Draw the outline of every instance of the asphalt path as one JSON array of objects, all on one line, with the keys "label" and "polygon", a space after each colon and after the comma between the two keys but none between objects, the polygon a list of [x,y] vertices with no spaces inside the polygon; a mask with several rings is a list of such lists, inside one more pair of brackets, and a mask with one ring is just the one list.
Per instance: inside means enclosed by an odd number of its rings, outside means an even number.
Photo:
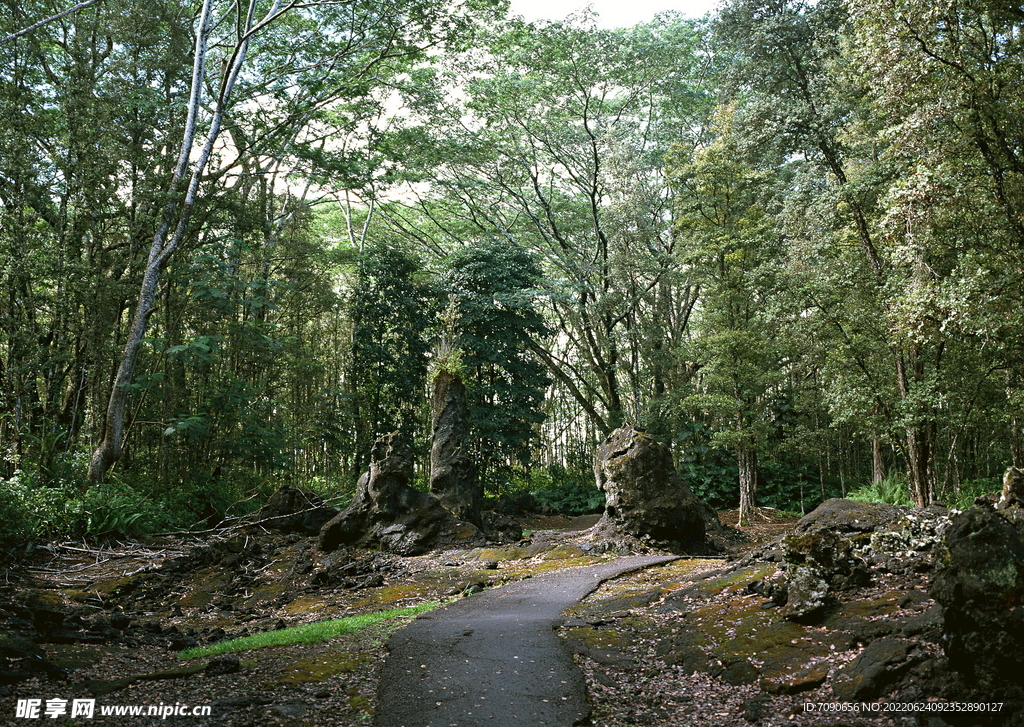
[{"label": "asphalt path", "polygon": [[589,715],[584,677],[561,639],[556,634],[563,612],[609,579],[634,570],[677,559],[673,556],[630,556],[595,565],[568,569],[489,590],[421,616],[390,637],[374,722],[375,727],[570,727],[582,723]]}]

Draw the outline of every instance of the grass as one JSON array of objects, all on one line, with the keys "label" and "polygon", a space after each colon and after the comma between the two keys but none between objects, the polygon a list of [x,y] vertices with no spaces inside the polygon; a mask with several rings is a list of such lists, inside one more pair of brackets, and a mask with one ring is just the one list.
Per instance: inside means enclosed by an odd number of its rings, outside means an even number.
[{"label": "grass", "polygon": [[318,643],[363,629],[385,620],[398,619],[433,610],[442,604],[438,602],[428,602],[417,606],[381,611],[367,614],[311,623],[300,626],[262,633],[215,643],[205,646],[186,649],[180,653],[181,658],[191,659],[274,646],[281,646],[299,643]]}]

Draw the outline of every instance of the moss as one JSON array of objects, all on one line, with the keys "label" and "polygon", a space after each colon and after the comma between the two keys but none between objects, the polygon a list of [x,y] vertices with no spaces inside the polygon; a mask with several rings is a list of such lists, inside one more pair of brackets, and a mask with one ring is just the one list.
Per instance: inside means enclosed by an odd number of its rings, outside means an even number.
[{"label": "moss", "polygon": [[565,635],[567,638],[576,639],[591,647],[605,648],[619,646],[625,642],[619,630],[604,628],[580,627],[573,627],[566,630]]},{"label": "moss", "polygon": [[352,709],[359,712],[369,713],[372,706],[370,700],[360,696],[352,696],[347,701],[348,706]]},{"label": "moss", "polygon": [[545,560],[572,560],[584,557],[585,553],[580,547],[571,545],[561,545],[554,548],[541,556]]},{"label": "moss", "polygon": [[490,561],[503,562],[513,560],[520,560],[529,557],[526,549],[521,547],[492,548],[492,547],[470,552],[469,557],[484,561]]},{"label": "moss", "polygon": [[46,608],[58,610],[64,607],[64,600],[61,593],[41,590],[30,590],[25,600],[28,605],[33,608]]},{"label": "moss", "polygon": [[73,589],[64,589],[60,591],[61,596],[71,602],[75,603],[84,604],[95,603],[97,598],[96,594],[81,590]]},{"label": "moss", "polygon": [[271,583],[259,587],[253,590],[249,600],[253,603],[268,602],[275,601],[288,592],[289,589],[286,583]]},{"label": "moss", "polygon": [[183,609],[192,609],[210,605],[220,589],[229,584],[231,577],[218,566],[211,566],[197,571],[192,575],[189,585],[189,593],[178,601],[178,605]]},{"label": "moss", "polygon": [[428,597],[427,585],[422,583],[408,583],[384,587],[374,591],[354,604],[356,608],[375,607],[379,605],[386,606],[391,606],[411,600],[422,601]]},{"label": "moss", "polygon": [[728,590],[739,590],[746,587],[746,585],[757,580],[761,580],[776,571],[776,565],[771,563],[766,563],[753,566],[749,566],[727,574],[698,581],[691,587],[707,595],[722,595]]},{"label": "moss", "polygon": [[294,662],[283,669],[278,678],[276,684],[281,685],[295,685],[312,682],[321,682],[335,676],[354,672],[359,666],[367,661],[367,656],[359,654],[349,654],[333,651],[326,651],[312,657]]},{"label": "moss", "polygon": [[284,606],[284,611],[291,615],[296,615],[320,611],[329,606],[322,596],[310,595],[308,596],[302,596],[293,600]]},{"label": "moss", "polygon": [[89,589],[104,596],[120,596],[133,590],[138,584],[141,579],[140,573],[99,582],[90,586]]}]

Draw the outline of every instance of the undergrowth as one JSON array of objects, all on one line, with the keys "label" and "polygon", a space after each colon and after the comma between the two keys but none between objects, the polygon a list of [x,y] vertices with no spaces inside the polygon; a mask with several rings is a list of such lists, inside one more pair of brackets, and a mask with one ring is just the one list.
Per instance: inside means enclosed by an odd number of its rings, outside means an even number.
[{"label": "undergrowth", "polygon": [[875,503],[883,503],[901,506],[911,506],[908,484],[905,476],[898,474],[889,474],[881,481],[863,486],[848,493],[847,499],[860,502]]}]

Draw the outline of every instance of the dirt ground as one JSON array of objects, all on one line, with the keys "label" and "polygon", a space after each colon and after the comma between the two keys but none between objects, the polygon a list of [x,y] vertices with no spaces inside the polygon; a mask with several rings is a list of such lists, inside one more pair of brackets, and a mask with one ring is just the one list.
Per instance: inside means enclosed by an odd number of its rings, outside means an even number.
[{"label": "dirt ground", "polygon": [[[456,598],[549,571],[602,562],[617,555],[587,536],[598,515],[564,518],[537,515],[522,520],[528,537],[517,543],[408,558],[356,550],[320,553],[313,538],[253,529],[100,547],[88,544],[57,544],[35,552],[28,567],[7,570],[0,606],[0,724],[31,724],[16,717],[19,700],[39,699],[43,711],[51,700],[95,700],[95,717],[69,720],[65,724],[153,725],[170,723],[240,727],[270,724],[304,726],[370,724],[388,637],[403,621],[393,621],[323,643],[264,648],[220,659],[180,659],[180,649],[308,622]],[[792,527],[796,518],[762,508],[749,526],[735,528],[736,512],[720,512],[731,552],[713,558],[689,558],[612,581],[567,614],[561,633],[572,646],[587,677],[595,727],[725,727],[753,725],[924,725],[929,723],[805,713],[807,701],[833,702],[827,678],[863,651],[864,643],[848,635],[879,620],[923,618],[931,606],[921,575],[888,576],[851,600],[845,622],[794,631],[747,586],[775,571],[777,563],[757,561],[738,569],[735,561],[751,549],[771,550],[771,541]],[[100,707],[143,706],[210,709],[207,717],[99,715]],[[923,638],[920,651],[937,657],[938,646]],[[762,643],[746,636],[763,633],[772,640]]]}]

